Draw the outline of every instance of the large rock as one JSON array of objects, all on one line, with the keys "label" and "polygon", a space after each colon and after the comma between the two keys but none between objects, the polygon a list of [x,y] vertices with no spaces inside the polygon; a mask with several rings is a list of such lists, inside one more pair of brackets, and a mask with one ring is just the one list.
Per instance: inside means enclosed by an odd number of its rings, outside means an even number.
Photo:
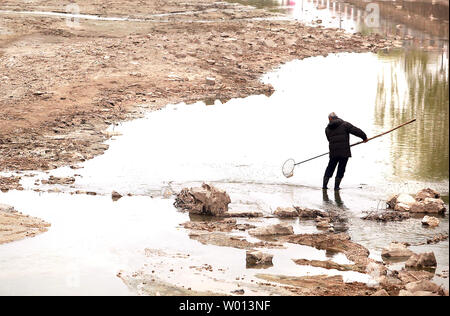
[{"label": "large rock", "polygon": [[408,194],[403,193],[390,199],[387,203],[396,211],[404,212],[409,211],[411,207],[416,201],[413,197]]},{"label": "large rock", "polygon": [[256,267],[260,266],[264,267],[268,267],[273,265],[272,258],[273,260],[273,255],[260,252],[261,251],[247,251],[246,254],[246,266],[249,267]]},{"label": "large rock", "polygon": [[446,211],[445,202],[439,198],[440,194],[436,191],[429,188],[427,188],[420,191],[416,194],[414,198],[411,195],[403,193],[398,195],[393,195],[387,200],[387,204],[390,208],[400,212],[425,213],[442,213]]},{"label": "large rock", "polygon": [[438,218],[431,216],[425,215],[421,222],[424,226],[435,227],[439,226],[440,222]]},{"label": "large rock", "polygon": [[437,296],[439,295],[428,291],[422,291],[412,292],[405,290],[400,290],[398,297],[399,296]]},{"label": "large rock", "polygon": [[401,280],[404,284],[421,280],[430,280],[434,277],[434,273],[429,272],[424,270],[409,270],[403,269],[397,272],[397,278]]},{"label": "large rock", "polygon": [[296,209],[292,207],[288,207],[284,208],[279,207],[275,210],[274,215],[281,218],[287,218],[298,217],[299,215],[299,214]]},{"label": "large rock", "polygon": [[405,246],[404,244],[400,243],[392,242],[387,249],[383,249],[382,252],[382,257],[387,258],[404,258],[406,259],[412,256],[414,253]]},{"label": "large rock", "polygon": [[193,214],[205,215],[220,216],[225,215],[228,211],[228,206],[231,201],[229,195],[225,192],[207,184],[203,184],[202,187],[192,188],[188,189],[186,188],[181,191],[177,196],[174,203],[175,207],[188,211]]},{"label": "large rock", "polygon": [[437,293],[441,291],[441,287],[438,285],[428,280],[419,280],[421,281],[411,282],[405,285],[405,289],[410,292],[414,293],[420,291],[425,291],[435,293]]},{"label": "large rock", "polygon": [[400,203],[408,205],[411,205],[415,203],[416,201],[412,196],[408,194],[402,193],[397,197],[396,202],[397,204]]},{"label": "large rock", "polygon": [[423,189],[416,194],[415,196],[415,200],[417,201],[421,201],[425,199],[426,198],[440,198],[440,194],[436,191],[430,188],[425,188],[427,189]]},{"label": "large rock", "polygon": [[409,258],[405,264],[405,267],[415,269],[431,268],[435,268],[437,266],[437,262],[435,256],[433,252],[427,252],[429,253],[414,254]]},{"label": "large rock", "polygon": [[291,225],[281,224],[275,224],[275,225],[260,227],[253,229],[249,230],[249,234],[255,236],[269,236],[286,235],[290,235],[294,233],[293,228]]},{"label": "large rock", "polygon": [[421,201],[418,201],[411,205],[409,211],[412,213],[444,213],[446,210],[445,203],[442,199],[430,198],[429,199],[428,197]]}]

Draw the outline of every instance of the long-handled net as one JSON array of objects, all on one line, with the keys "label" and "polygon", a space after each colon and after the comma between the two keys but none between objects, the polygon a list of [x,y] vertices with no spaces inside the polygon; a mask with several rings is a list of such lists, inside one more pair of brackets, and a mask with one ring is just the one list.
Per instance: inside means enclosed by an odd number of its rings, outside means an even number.
[{"label": "long-handled net", "polygon": [[[304,160],[300,162],[296,163],[294,159],[289,159],[285,161],[282,167],[282,172],[285,177],[288,178],[292,177],[294,174],[294,170],[295,166],[320,157],[324,156],[329,154],[329,152],[323,154]],[[417,119],[413,119],[400,125],[394,128],[370,138],[365,141],[360,141],[349,146],[352,147],[371,140],[389,133],[397,129],[413,122]]]}]

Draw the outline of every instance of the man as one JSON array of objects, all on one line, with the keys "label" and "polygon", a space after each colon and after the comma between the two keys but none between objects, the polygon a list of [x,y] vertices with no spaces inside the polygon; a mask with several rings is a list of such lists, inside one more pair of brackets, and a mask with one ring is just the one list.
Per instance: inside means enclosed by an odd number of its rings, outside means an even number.
[{"label": "man", "polygon": [[328,189],[327,187],[329,180],[332,177],[337,165],[338,168],[336,176],[334,190],[340,190],[340,184],[344,175],[346,167],[349,157],[351,157],[351,153],[349,139],[350,139],[349,134],[362,138],[364,142],[367,142],[367,136],[362,130],[341,119],[333,112],[328,115],[329,123],[325,130],[326,136],[329,142],[330,159],[323,179],[323,189]]}]

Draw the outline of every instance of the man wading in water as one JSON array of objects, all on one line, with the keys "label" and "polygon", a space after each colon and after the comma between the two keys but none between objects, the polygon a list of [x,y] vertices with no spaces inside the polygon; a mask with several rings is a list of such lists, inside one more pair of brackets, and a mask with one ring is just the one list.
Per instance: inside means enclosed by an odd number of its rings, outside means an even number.
[{"label": "man wading in water", "polygon": [[362,138],[365,143],[367,140],[367,136],[362,130],[341,119],[333,112],[328,115],[329,123],[325,130],[326,136],[329,142],[330,159],[324,175],[322,189],[328,189],[327,187],[329,180],[332,177],[337,165],[338,168],[335,180],[335,190],[340,190],[340,184],[344,175],[346,166],[349,158],[351,157],[351,153],[349,141],[349,134]]}]

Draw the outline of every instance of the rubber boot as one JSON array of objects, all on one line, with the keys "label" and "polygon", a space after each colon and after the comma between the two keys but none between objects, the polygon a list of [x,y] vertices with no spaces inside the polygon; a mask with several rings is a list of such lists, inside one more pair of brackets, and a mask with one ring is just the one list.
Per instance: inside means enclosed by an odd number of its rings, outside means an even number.
[{"label": "rubber boot", "polygon": [[324,176],[323,180],[323,184],[322,189],[326,190],[327,189],[329,188],[327,186],[330,178],[325,176]]},{"label": "rubber boot", "polygon": [[340,184],[342,180],[342,178],[335,178],[335,185],[334,190],[338,191],[339,189],[340,191]]}]

